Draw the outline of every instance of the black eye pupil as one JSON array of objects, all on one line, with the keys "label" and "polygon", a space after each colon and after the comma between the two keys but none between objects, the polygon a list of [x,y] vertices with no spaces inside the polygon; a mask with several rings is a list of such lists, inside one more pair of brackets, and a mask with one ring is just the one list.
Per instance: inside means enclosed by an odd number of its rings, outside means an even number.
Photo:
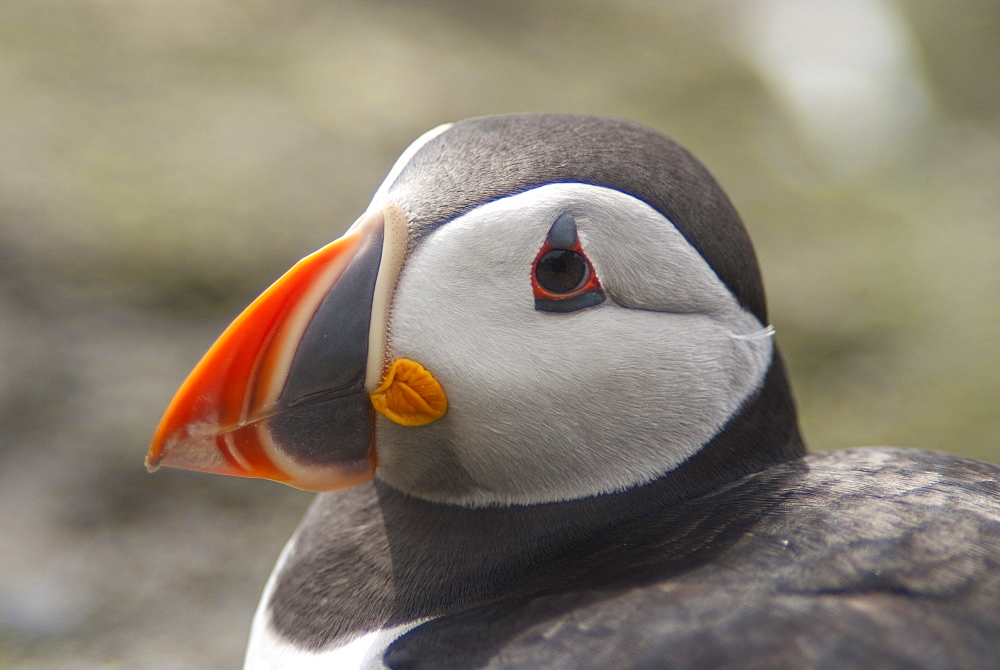
[{"label": "black eye pupil", "polygon": [[557,249],[548,252],[539,259],[536,265],[535,272],[536,280],[540,286],[551,293],[558,294],[570,293],[581,287],[587,279],[589,274],[588,264],[580,254],[574,251],[561,249]]}]

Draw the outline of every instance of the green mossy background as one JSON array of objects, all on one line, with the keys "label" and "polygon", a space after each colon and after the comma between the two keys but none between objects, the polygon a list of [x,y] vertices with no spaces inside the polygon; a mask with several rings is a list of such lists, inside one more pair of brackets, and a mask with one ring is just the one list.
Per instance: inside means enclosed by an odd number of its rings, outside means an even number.
[{"label": "green mossy background", "polygon": [[150,435],[175,389],[229,319],[294,261],[336,237],[360,212],[399,152],[416,136],[439,123],[479,115],[521,111],[571,111],[631,118],[674,136],[708,164],[740,210],[756,244],[768,289],[770,313],[789,366],[808,443],[813,450],[880,444],[940,449],[998,462],[1000,450],[1000,3],[984,0],[812,1],[841,17],[846,6],[890,14],[915,98],[889,96],[888,120],[867,144],[818,139],[763,65],[752,28],[782,4],[777,0],[509,2],[252,0],[5,0],[0,15],[0,668],[237,667],[255,604],[271,565],[312,496],[271,484],[172,472],[147,475],[141,463]]}]

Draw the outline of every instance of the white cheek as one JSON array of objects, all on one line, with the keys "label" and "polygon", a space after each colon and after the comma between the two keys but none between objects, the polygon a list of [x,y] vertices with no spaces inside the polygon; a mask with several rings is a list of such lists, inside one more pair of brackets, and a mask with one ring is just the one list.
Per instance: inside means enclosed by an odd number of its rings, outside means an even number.
[{"label": "white cheek", "polygon": [[[622,307],[610,299],[598,306],[563,315],[535,310],[530,284],[530,265],[560,207],[574,206],[589,212],[613,209],[615,196],[597,187],[563,185],[535,199],[517,196],[491,204],[447,224],[415,248],[400,277],[390,319],[389,348],[391,357],[410,357],[426,366],[440,380],[449,398],[449,412],[437,422],[415,429],[379,422],[380,477],[414,494],[460,504],[527,503],[575,498],[624,488],[654,479],[687,459],[714,435],[762,379],[771,357],[771,341],[737,341],[728,334],[757,330],[761,325],[741,308],[673,228],[660,251],[682,267],[673,295],[709,313],[674,313]],[[461,488],[422,489],[412,473],[433,478],[433,460],[449,460],[466,480]],[[580,236],[592,253],[602,281],[616,273],[597,264],[601,244],[612,244],[598,227],[587,229],[582,215]],[[628,298],[629,286],[617,291]]]}]

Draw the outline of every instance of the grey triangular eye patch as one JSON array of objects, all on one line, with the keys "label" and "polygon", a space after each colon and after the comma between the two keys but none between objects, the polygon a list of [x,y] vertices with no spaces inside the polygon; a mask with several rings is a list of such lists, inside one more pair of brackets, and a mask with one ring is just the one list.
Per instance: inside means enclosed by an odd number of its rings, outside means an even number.
[{"label": "grey triangular eye patch", "polygon": [[558,249],[572,249],[576,246],[578,238],[576,225],[574,217],[568,213],[564,213],[557,218],[550,229],[548,236],[548,241],[551,247]]}]

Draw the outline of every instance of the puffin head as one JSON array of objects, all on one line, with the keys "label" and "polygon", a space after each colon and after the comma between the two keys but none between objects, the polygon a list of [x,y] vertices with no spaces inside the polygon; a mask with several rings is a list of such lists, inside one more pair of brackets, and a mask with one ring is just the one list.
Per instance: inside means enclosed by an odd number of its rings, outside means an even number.
[{"label": "puffin head", "polygon": [[[274,480],[320,492],[354,486],[376,476],[395,489],[430,501],[470,506],[557,502],[624,490],[703,464],[699,476],[718,479],[801,453],[791,398],[767,320],[763,288],[751,243],[734,208],[704,166],[671,139],[633,123],[585,116],[529,114],[476,119],[438,127],[421,137],[402,154],[365,212],[343,237],[299,262],[238,317],[195,368],[167,410],[150,447],[147,463]],[[734,425],[755,426],[743,439],[723,438]]]}]

